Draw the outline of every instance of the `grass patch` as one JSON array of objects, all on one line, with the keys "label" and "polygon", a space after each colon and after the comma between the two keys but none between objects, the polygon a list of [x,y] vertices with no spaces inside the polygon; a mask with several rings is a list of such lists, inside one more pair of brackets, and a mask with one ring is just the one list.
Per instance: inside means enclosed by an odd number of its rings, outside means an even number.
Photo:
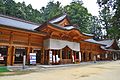
[{"label": "grass patch", "polygon": [[5,66],[0,66],[0,76],[7,76],[20,75],[28,74],[33,72],[35,71],[23,71],[25,70],[21,71],[22,70],[11,71]]},{"label": "grass patch", "polygon": [[19,71],[15,72],[4,72],[0,73],[0,76],[11,76],[18,75],[22,75],[31,73],[33,72],[26,71],[28,72],[24,71]]},{"label": "grass patch", "polygon": [[4,67],[0,67],[0,73],[3,72],[8,72],[10,71],[6,68],[8,67],[2,66]]},{"label": "grass patch", "polygon": [[28,74],[33,72],[35,71],[22,71],[18,70],[14,71],[10,71],[6,68],[8,67],[0,67],[0,76],[8,76],[21,75]]}]

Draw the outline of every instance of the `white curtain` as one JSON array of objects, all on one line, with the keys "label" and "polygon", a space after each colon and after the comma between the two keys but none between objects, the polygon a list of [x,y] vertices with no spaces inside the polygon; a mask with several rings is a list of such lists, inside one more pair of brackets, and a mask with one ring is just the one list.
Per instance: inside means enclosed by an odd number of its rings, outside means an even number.
[{"label": "white curtain", "polygon": [[50,49],[57,49],[55,50],[61,49],[67,46],[71,49],[75,51],[80,51],[80,43],[67,41],[63,40],[51,39],[46,39],[48,40],[44,40],[44,47]]}]

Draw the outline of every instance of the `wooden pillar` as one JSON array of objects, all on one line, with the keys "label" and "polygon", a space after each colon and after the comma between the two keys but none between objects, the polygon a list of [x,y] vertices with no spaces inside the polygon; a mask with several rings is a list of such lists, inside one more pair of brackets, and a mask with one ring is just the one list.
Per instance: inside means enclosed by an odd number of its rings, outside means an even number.
[{"label": "wooden pillar", "polygon": [[8,47],[7,60],[7,65],[11,65],[12,63],[12,46],[10,46]]},{"label": "wooden pillar", "polygon": [[7,59],[7,65],[12,65],[12,64],[13,60],[12,62],[13,56],[13,51],[14,51],[12,46],[10,45],[13,44],[13,32],[9,32],[11,33],[8,35],[10,35],[9,42],[10,46],[8,46]]},{"label": "wooden pillar", "polygon": [[89,61],[89,54],[87,50],[86,53],[86,61]]},{"label": "wooden pillar", "polygon": [[56,58],[57,64],[59,64],[59,50],[56,50],[57,53],[55,54],[57,55]]},{"label": "wooden pillar", "polygon": [[74,60],[76,63],[76,51],[74,51]]},{"label": "wooden pillar", "polygon": [[73,62],[72,59],[72,55],[73,49],[70,53],[71,64]]},{"label": "wooden pillar", "polygon": [[50,50],[47,51],[47,55],[48,59],[47,57],[48,64],[50,64],[50,52],[49,54]]},{"label": "wooden pillar", "polygon": [[13,45],[12,50],[12,61],[11,65],[14,65],[15,57],[15,47]]},{"label": "wooden pillar", "polygon": [[67,51],[65,47],[65,59],[69,59],[67,57]]},{"label": "wooden pillar", "polygon": [[71,55],[72,53],[71,57],[72,55],[72,63],[74,63],[74,56],[73,49]]},{"label": "wooden pillar", "polygon": [[91,54],[91,60],[94,61],[94,55],[92,51]]},{"label": "wooden pillar", "polygon": [[29,60],[30,54],[30,47],[28,47],[27,50],[26,56],[26,60],[27,64],[29,64]]},{"label": "wooden pillar", "polygon": [[60,63],[62,63],[62,49],[60,49]]},{"label": "wooden pillar", "polygon": [[43,47],[41,50],[41,64],[44,64],[44,55],[45,51]]},{"label": "wooden pillar", "polygon": [[57,50],[55,50],[55,61],[57,65],[57,59],[56,54],[57,56]]},{"label": "wooden pillar", "polygon": [[40,60],[39,62],[41,65],[41,56],[42,50],[41,52],[42,49],[40,47],[40,54],[39,52],[40,56]]}]

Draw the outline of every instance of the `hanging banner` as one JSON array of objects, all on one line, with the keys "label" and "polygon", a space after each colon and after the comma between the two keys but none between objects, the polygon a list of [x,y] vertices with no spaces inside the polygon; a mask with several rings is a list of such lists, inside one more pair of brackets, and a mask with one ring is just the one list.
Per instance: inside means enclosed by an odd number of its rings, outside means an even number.
[{"label": "hanging banner", "polygon": [[105,54],[105,58],[108,58],[108,54]]},{"label": "hanging banner", "polygon": [[36,53],[30,53],[30,64],[36,64]]},{"label": "hanging banner", "polygon": [[74,55],[72,55],[72,60],[74,63]]},{"label": "hanging banner", "polygon": [[55,55],[53,55],[53,63],[55,63]]},{"label": "hanging banner", "polygon": [[52,63],[52,51],[49,51],[49,62]]},{"label": "hanging banner", "polygon": [[61,59],[57,56],[59,55],[56,55],[56,62],[58,63],[60,60]]}]

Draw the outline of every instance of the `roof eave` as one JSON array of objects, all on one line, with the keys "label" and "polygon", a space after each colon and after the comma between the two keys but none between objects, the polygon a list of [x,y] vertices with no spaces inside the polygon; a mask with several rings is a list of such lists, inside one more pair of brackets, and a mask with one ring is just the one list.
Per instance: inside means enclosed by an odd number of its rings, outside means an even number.
[{"label": "roof eave", "polygon": [[46,33],[45,32],[41,32],[30,30],[25,29],[21,28],[19,28],[11,26],[0,24],[1,26],[0,27],[3,28],[9,29],[7,28],[12,29],[19,30],[23,32],[27,32],[25,31],[30,32],[43,36],[46,36]]}]

